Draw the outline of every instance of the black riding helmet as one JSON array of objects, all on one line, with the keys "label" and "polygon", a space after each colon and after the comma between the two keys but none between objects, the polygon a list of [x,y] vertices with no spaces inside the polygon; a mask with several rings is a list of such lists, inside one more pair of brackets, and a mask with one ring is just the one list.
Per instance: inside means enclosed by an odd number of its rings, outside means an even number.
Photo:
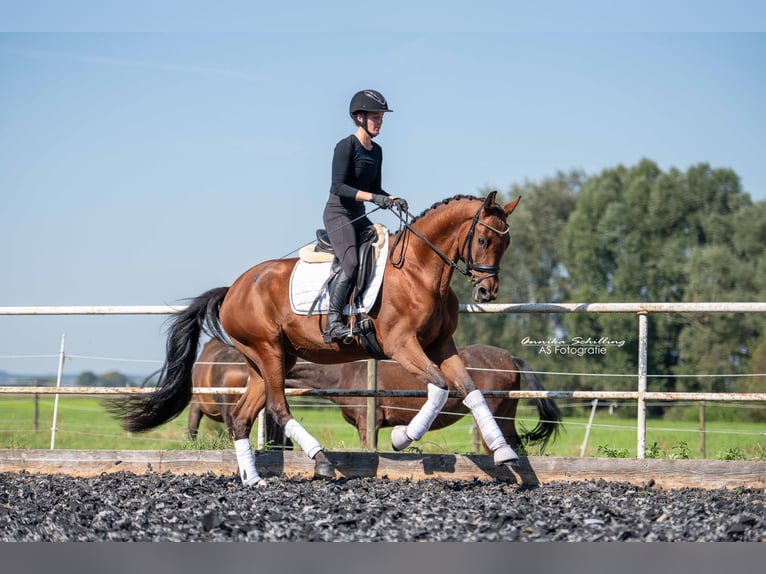
[{"label": "black riding helmet", "polygon": [[[389,109],[386,99],[380,92],[373,90],[363,90],[358,92],[352,97],[349,108],[350,115],[356,125],[361,125],[365,131],[367,131],[366,124],[366,114],[369,112],[392,112],[393,110]],[[361,124],[357,120],[355,116],[360,113],[364,114],[363,120]],[[371,138],[373,136],[368,132]]]},{"label": "black riding helmet", "polygon": [[352,117],[359,112],[393,112],[388,107],[386,99],[381,93],[374,90],[363,90],[358,92],[352,97],[349,108],[349,112]]}]

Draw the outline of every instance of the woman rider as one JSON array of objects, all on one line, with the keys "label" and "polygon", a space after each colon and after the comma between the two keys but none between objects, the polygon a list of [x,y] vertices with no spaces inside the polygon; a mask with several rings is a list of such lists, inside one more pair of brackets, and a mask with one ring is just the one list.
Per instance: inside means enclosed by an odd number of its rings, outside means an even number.
[{"label": "woman rider", "polygon": [[406,202],[389,194],[381,188],[382,147],[371,140],[380,133],[384,114],[391,111],[383,95],[374,90],[364,90],[356,93],[351,99],[349,113],[357,128],[355,132],[339,141],[335,147],[332,164],[332,175],[330,193],[323,214],[325,229],[342,268],[330,284],[329,305],[326,328],[323,334],[324,342],[329,343],[345,339],[350,333],[349,327],[343,323],[342,312],[355,280],[358,266],[358,239],[363,230],[373,224],[366,216],[364,202],[368,201],[383,209],[390,209],[394,204],[406,209]]}]

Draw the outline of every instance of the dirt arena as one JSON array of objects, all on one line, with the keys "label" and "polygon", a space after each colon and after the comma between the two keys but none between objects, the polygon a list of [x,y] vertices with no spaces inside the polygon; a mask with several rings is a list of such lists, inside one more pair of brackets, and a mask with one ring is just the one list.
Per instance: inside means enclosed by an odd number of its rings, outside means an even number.
[{"label": "dirt arena", "polygon": [[41,541],[392,541],[396,542],[457,541],[766,541],[766,490],[745,488],[707,490],[688,488],[670,490],[607,481],[559,482],[530,487],[509,482],[348,478],[329,481],[273,477],[262,487],[243,488],[237,475],[195,475],[111,473],[92,477],[0,472],[0,541]]}]

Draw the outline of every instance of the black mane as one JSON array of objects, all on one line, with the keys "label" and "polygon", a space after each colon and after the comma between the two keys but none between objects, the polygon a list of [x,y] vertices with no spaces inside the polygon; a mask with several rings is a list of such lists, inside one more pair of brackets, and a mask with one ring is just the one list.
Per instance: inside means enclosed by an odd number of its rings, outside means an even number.
[{"label": "black mane", "polygon": [[433,205],[426,209],[412,220],[411,224],[420,219],[432,210],[433,210],[452,201],[467,199],[468,200],[475,200],[484,201],[484,198],[477,197],[471,195],[459,194],[452,197],[444,199],[440,201],[433,204]]}]

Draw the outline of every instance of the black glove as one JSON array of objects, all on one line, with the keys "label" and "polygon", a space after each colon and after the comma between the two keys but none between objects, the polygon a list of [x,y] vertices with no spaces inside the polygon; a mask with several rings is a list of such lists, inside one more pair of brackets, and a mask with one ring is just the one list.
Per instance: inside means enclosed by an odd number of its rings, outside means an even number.
[{"label": "black glove", "polygon": [[403,198],[398,197],[393,199],[393,206],[399,208],[404,211],[408,211],[408,205],[407,201]]},{"label": "black glove", "polygon": [[389,196],[381,194],[372,194],[371,202],[377,206],[384,209],[389,209],[393,206],[394,202]]}]

